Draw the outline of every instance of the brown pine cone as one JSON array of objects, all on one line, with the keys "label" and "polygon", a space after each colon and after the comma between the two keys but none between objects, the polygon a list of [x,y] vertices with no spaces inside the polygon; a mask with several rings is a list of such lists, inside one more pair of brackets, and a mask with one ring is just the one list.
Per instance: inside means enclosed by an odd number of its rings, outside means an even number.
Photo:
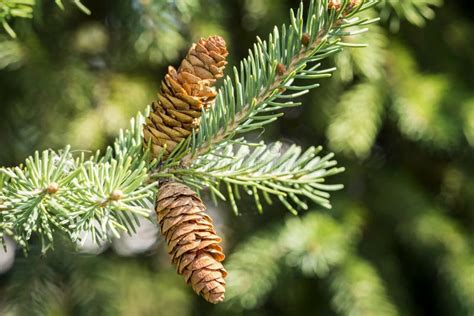
[{"label": "brown pine cone", "polygon": [[152,110],[144,126],[144,145],[151,144],[151,152],[155,156],[161,153],[166,145],[165,157],[169,154],[179,142],[189,136],[195,128],[199,127],[199,119],[203,110],[207,110],[214,101],[217,94],[214,85],[217,79],[222,78],[228,53],[224,39],[218,36],[212,36],[207,39],[202,39],[193,44],[186,57],[182,62],[178,70],[170,66],[162,84],[161,90],[158,94],[158,99],[152,103]]},{"label": "brown pine cone", "polygon": [[178,273],[183,275],[187,283],[191,285],[194,291],[211,303],[216,304],[224,300],[226,271],[221,263],[225,257],[219,244],[221,239],[213,228],[212,219],[205,213],[206,207],[194,191],[185,185],[172,182],[162,184],[159,190],[157,201],[156,211],[162,234],[165,238],[168,246],[168,252],[172,257],[172,262],[176,265]]}]

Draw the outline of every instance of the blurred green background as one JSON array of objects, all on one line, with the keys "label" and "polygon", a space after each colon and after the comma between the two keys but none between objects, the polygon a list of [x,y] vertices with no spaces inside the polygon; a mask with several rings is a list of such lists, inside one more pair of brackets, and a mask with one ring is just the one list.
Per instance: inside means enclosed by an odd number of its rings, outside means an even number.
[{"label": "blurred green background", "polygon": [[[370,44],[368,48],[347,50],[326,63],[339,67],[333,78],[321,82],[323,86],[304,98],[304,106],[290,111],[262,136],[267,142],[281,140],[306,146],[323,144],[348,171],[330,180],[347,186],[333,197],[333,210],[314,209],[294,217],[278,205],[269,205],[261,216],[251,202],[237,218],[226,206],[207,204],[224,238],[229,273],[227,301],[214,307],[194,295],[172,268],[154,224],[144,221],[139,233],[102,246],[84,245],[78,255],[69,244],[58,242],[54,251],[43,257],[34,247],[27,258],[9,240],[7,252],[0,251],[0,315],[303,315],[474,315],[474,8],[473,1],[385,0],[370,14],[383,16],[381,22],[356,40]],[[16,18],[9,22],[17,35],[17,40],[0,31],[0,165],[13,167],[37,150],[71,144],[76,150],[96,150],[110,144],[120,128],[127,127],[129,119],[153,100],[167,65],[178,63],[194,39],[217,33],[226,38],[231,54],[231,66],[244,57],[257,35],[265,38],[275,25],[287,22],[289,9],[298,5],[297,0],[123,0],[83,1],[93,14],[88,16],[67,2],[63,12],[50,0],[36,1],[33,20]]]}]

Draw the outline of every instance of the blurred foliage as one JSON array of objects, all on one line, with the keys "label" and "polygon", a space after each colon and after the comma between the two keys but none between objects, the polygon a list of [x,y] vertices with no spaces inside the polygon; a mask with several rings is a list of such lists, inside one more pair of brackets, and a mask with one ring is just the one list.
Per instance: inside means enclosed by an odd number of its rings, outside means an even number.
[{"label": "blurred foliage", "polygon": [[185,34],[189,34],[190,30],[186,29],[186,25],[190,22],[192,16],[197,13],[200,7],[198,0],[134,0],[132,1],[121,1],[117,7],[117,20],[115,21],[121,32],[120,36],[124,36],[127,44],[133,46],[137,57],[149,63],[156,64],[164,63],[170,60],[176,59],[181,51],[187,47],[187,42]]},{"label": "blurred foliage", "polygon": [[19,0],[10,0],[6,1],[2,0],[0,4],[0,21],[2,25],[4,30],[12,37],[17,37],[14,31],[8,23],[8,19],[15,18],[13,17],[20,18],[32,18],[33,14],[33,7],[35,3],[34,0],[25,0],[27,1]]},{"label": "blurred foliage", "polygon": [[3,36],[0,40],[0,69],[10,69],[20,67],[21,63],[24,58],[24,53],[22,49],[22,45],[18,41],[6,39]]},{"label": "blurred foliage", "polygon": [[405,19],[415,25],[420,27],[425,25],[427,19],[433,19],[435,16],[435,12],[434,8],[442,5],[443,0],[382,0],[380,5],[381,9],[382,19],[387,20],[392,31],[398,31],[400,27],[400,19]]},{"label": "blurred foliage", "polygon": [[[35,6],[41,6],[41,0],[38,4],[35,0],[2,0],[0,3],[0,22],[2,25],[5,32],[13,38],[15,38],[16,34],[12,27],[9,23],[9,20],[16,18],[30,19],[34,17]],[[69,0],[73,4],[86,14],[91,14],[88,8],[82,4],[80,0]],[[59,9],[63,10],[65,9],[62,0],[54,0],[55,3]]]},{"label": "blurred foliage", "polygon": [[[161,242],[133,257],[119,257],[114,249],[108,249],[100,256],[72,253],[69,246],[60,244],[46,258],[32,252],[28,257],[17,254],[13,267],[1,277],[0,315],[362,315],[472,315],[474,311],[474,95],[473,6],[471,1],[457,1],[418,0],[382,1],[378,8],[385,19],[363,36],[369,48],[349,50],[332,60],[338,69],[328,85],[304,98],[304,107],[287,111],[285,117],[267,132],[269,141],[285,137],[287,142],[311,145],[327,142],[347,171],[337,177],[347,188],[334,196],[333,211],[310,210],[295,219],[275,205],[262,216],[249,200],[238,217],[218,209],[218,228],[225,237],[229,275],[227,301],[219,307],[208,306],[193,295],[171,268]],[[192,39],[217,32],[228,40],[234,61],[245,56],[256,35],[265,34],[286,18],[288,8],[297,6],[297,1],[285,0],[185,0],[83,1],[92,13],[89,17],[76,10],[60,11],[53,1],[36,3],[32,21],[4,15],[6,1],[0,1],[0,15],[17,34],[16,40],[4,33],[0,38],[0,165],[15,165],[36,149],[72,144],[74,148],[89,150],[109,145],[119,128],[126,126],[130,117],[152,99],[168,63],[175,64]],[[15,254],[10,247],[0,258]]]}]

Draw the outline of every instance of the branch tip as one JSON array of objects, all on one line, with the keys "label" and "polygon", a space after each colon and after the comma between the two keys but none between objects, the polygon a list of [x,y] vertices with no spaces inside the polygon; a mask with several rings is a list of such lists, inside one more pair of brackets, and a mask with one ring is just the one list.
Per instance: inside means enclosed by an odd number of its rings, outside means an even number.
[{"label": "branch tip", "polygon": [[285,65],[281,63],[278,63],[277,68],[276,66],[276,71],[279,76],[283,76],[286,73],[287,69]]},{"label": "branch tip", "polygon": [[124,196],[123,190],[117,189],[110,194],[110,200],[113,201],[117,201],[121,200]]},{"label": "branch tip", "polygon": [[53,195],[57,193],[59,191],[59,187],[60,188],[58,183],[54,182],[50,183],[46,189],[46,191],[49,195]]},{"label": "branch tip", "polygon": [[310,35],[308,33],[304,33],[301,38],[301,42],[306,48],[310,43],[311,38]]}]

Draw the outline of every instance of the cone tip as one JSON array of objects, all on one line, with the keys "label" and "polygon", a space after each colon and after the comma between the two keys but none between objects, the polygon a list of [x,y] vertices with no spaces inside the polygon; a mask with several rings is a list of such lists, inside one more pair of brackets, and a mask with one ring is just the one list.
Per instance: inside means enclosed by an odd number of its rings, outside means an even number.
[{"label": "cone tip", "polygon": [[207,39],[203,39],[203,41],[207,42],[211,42],[215,45],[221,48],[226,48],[226,42],[224,38],[222,36],[218,35],[211,35],[213,36],[209,36]]},{"label": "cone tip", "polygon": [[217,304],[223,302],[225,298],[225,293],[218,293],[220,294],[215,294],[210,296],[208,301],[213,304]]}]

